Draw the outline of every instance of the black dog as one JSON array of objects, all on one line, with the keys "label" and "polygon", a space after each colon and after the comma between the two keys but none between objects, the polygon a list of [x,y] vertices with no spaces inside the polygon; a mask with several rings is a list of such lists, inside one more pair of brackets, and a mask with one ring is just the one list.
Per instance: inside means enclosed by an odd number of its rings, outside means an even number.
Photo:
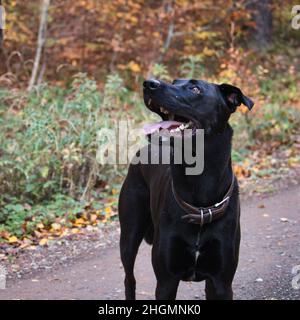
[{"label": "black dog", "polygon": [[250,110],[254,103],[241,92],[239,88],[225,84],[219,85],[196,80],[176,80],[171,84],[156,80],[144,81],[144,100],[147,107],[159,115],[165,121],[148,126],[148,134],[163,128],[181,135],[184,129],[190,128],[192,132],[191,138],[195,137],[196,129],[204,129],[204,171],[197,175],[186,175],[186,164],[131,164],[120,194],[119,205],[119,215],[121,227],[120,249],[122,262],[126,273],[125,282],[126,299],[135,299],[134,263],[142,238],[152,245],[152,262],[157,280],[156,299],[175,299],[179,281],[206,281],[206,299],[233,299],[232,283],[238,262],[240,237],[240,225],[239,221],[240,211],[238,184],[232,170],[231,161],[231,143],[233,131],[228,122],[230,116],[242,103]]}]

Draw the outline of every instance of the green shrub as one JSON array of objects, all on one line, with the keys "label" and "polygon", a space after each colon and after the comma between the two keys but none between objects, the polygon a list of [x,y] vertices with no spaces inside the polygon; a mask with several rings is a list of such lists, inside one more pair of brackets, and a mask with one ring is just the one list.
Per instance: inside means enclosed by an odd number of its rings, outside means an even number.
[{"label": "green shrub", "polygon": [[[103,186],[112,186],[119,177],[123,178],[126,166],[115,166],[99,165],[95,157],[100,143],[97,139],[97,131],[102,128],[114,128],[116,120],[129,119],[139,123],[146,119],[154,119],[158,117],[145,108],[141,95],[126,88],[118,75],[109,75],[103,89],[99,91],[96,82],[79,73],[74,79],[71,85],[67,89],[45,85],[36,88],[31,92],[25,92],[0,90],[0,230],[6,230],[18,236],[25,233],[21,226],[27,221],[26,232],[31,232],[40,220],[46,225],[54,222],[55,218],[67,213],[71,216],[84,209],[84,199],[106,197],[99,194]],[[252,146],[279,140],[280,145],[291,145],[293,135],[299,133],[300,121],[300,113],[296,108],[283,106],[271,102],[253,112],[244,114],[238,112],[232,117],[231,122],[235,130],[233,161],[242,163]],[[168,78],[167,69],[162,65],[156,65],[153,73]],[[195,60],[184,66],[190,72],[196,72]],[[264,94],[271,94],[269,82],[262,90]]]},{"label": "green shrub", "polygon": [[[15,196],[21,202],[27,202],[31,204],[50,199],[54,195],[58,193],[68,194],[73,197],[78,197],[92,189],[95,183],[102,179],[110,180],[113,170],[109,171],[97,164],[96,153],[99,143],[96,138],[97,132],[100,128],[113,126],[113,120],[124,117],[123,107],[125,103],[131,103],[132,96],[122,84],[122,80],[116,75],[109,77],[103,91],[99,91],[95,82],[81,74],[75,78],[70,88],[63,90],[59,88],[44,85],[27,94],[19,93],[12,97],[10,92],[1,91],[0,96],[0,142],[0,204],[10,203]],[[125,116],[131,117],[130,113]]]},{"label": "green shrub", "polygon": [[262,144],[269,144],[272,142],[283,148],[291,147],[294,142],[295,135],[299,134],[300,122],[300,111],[295,107],[288,107],[277,104],[266,104],[258,110],[246,114],[238,112],[232,116],[231,123],[234,130],[233,145],[233,152],[232,150],[233,161],[242,163],[254,146],[257,150],[266,148]]}]

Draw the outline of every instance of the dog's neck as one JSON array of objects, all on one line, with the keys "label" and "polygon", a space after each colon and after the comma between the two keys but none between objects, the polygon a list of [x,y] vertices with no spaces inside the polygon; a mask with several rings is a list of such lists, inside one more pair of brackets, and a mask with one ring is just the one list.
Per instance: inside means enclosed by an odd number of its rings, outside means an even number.
[{"label": "dog's neck", "polygon": [[202,173],[198,175],[186,175],[186,170],[188,166],[184,164],[179,165],[171,164],[171,172],[175,189],[181,198],[185,201],[195,206],[209,206],[222,200],[228,189],[232,180],[231,153],[232,128],[228,125],[223,132],[215,135],[204,135],[204,168]]}]

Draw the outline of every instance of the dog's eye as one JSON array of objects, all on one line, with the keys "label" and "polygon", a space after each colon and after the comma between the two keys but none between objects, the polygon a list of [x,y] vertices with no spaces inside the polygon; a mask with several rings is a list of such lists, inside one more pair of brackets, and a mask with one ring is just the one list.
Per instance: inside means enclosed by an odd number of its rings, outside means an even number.
[{"label": "dog's eye", "polygon": [[196,94],[200,94],[201,93],[201,89],[199,87],[195,86],[190,88],[192,92]]}]

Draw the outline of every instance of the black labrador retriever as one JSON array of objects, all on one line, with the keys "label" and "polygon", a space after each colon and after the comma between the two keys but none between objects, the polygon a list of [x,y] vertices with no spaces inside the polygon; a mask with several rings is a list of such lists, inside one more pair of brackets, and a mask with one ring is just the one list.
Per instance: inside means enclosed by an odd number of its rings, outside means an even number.
[{"label": "black labrador retriever", "polygon": [[[155,132],[168,131],[183,135],[185,129],[191,129],[190,139],[196,138],[197,129],[204,129],[204,169],[201,174],[187,175],[186,170],[190,165],[184,161],[180,164],[173,162],[169,164],[145,164],[139,163],[131,164],[120,194],[119,205],[119,214],[121,229],[120,246],[121,258],[125,271],[125,291],[126,299],[135,299],[136,282],[134,275],[134,265],[139,246],[143,238],[152,246],[152,262],[157,281],[156,292],[156,299],[175,299],[179,281],[205,281],[206,299],[233,299],[232,283],[238,263],[240,236],[240,210],[238,184],[232,170],[231,157],[231,143],[233,131],[228,122],[230,116],[242,103],[250,110],[254,104],[239,88],[226,84],[219,85],[198,80],[187,80],[179,79],[170,84],[156,80],[144,81],[144,102],[151,111],[161,116],[163,121],[148,126],[146,132],[150,136]],[[147,150],[163,147],[160,139],[159,144],[153,145]],[[172,154],[174,144],[170,148]]]}]

